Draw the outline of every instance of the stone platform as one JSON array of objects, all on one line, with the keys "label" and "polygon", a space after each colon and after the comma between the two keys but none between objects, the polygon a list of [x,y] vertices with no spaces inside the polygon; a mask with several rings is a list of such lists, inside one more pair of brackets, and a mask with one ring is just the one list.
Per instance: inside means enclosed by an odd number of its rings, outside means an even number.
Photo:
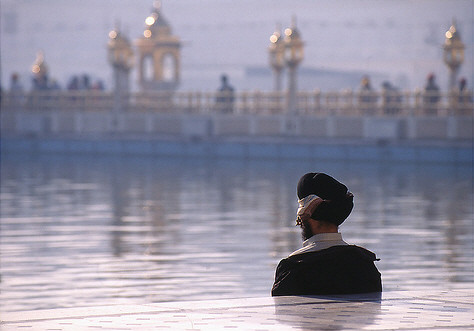
[{"label": "stone platform", "polygon": [[355,296],[301,297],[269,297],[230,299],[209,301],[177,302],[136,305],[124,305],[78,308],[72,308],[18,312],[1,312],[0,330],[148,330],[315,330],[344,330],[349,329],[360,330],[364,329],[383,330],[474,330],[474,288],[464,290],[440,291],[407,291],[385,292],[380,296],[359,295]]}]

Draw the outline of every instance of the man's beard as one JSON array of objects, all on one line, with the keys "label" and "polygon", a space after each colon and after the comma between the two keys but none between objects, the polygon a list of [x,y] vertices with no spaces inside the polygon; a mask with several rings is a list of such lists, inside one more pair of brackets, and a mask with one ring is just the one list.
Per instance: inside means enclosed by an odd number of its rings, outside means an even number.
[{"label": "man's beard", "polygon": [[303,241],[304,241],[310,238],[314,235],[312,231],[311,227],[308,220],[304,221],[303,220],[301,224],[302,232],[302,237]]}]

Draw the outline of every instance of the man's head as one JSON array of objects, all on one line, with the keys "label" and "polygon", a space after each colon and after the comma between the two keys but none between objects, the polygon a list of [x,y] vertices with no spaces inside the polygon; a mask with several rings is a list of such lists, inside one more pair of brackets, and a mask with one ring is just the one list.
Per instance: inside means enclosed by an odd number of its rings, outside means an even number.
[{"label": "man's head", "polygon": [[300,207],[298,211],[298,220],[303,229],[303,237],[306,239],[313,235],[315,227],[319,227],[323,233],[327,229],[333,228],[337,229],[338,226],[344,222],[351,212],[353,208],[353,195],[348,190],[346,186],[327,174],[321,173],[307,173],[300,178],[297,187],[297,194],[299,201]]},{"label": "man's head", "polygon": [[221,80],[222,84],[227,84],[228,78],[226,74],[222,74],[221,76]]}]

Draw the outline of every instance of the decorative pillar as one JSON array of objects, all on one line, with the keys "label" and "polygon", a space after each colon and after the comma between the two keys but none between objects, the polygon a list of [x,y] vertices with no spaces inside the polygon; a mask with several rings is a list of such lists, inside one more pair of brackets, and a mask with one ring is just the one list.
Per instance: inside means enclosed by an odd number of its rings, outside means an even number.
[{"label": "decorative pillar", "polygon": [[454,89],[456,84],[456,79],[459,69],[462,64],[464,60],[464,52],[465,46],[461,40],[460,34],[456,27],[455,20],[454,20],[449,30],[445,34],[446,38],[443,46],[444,52],[443,58],[450,71],[450,74],[448,90],[450,91]]},{"label": "decorative pillar", "polygon": [[296,115],[297,109],[297,70],[298,66],[302,61],[304,57],[304,45],[299,32],[296,27],[296,19],[293,18],[292,26],[284,30],[285,36],[284,40],[285,46],[285,50],[284,57],[286,65],[288,68],[288,94],[287,99],[289,122],[287,129],[290,134],[296,134],[296,128],[294,115]]},{"label": "decorative pillar", "polygon": [[133,66],[134,58],[133,51],[127,38],[121,35],[122,34],[116,28],[109,33],[108,54],[108,59],[113,68],[114,88],[114,111],[119,112],[125,111],[128,107],[130,89],[129,80],[129,75],[130,71]]},{"label": "decorative pillar", "polygon": [[270,36],[269,57],[269,62],[274,74],[274,89],[277,93],[281,91],[281,74],[285,64],[284,61],[284,55],[285,47],[283,43],[280,32],[280,28],[277,28],[274,33]]},{"label": "decorative pillar", "polygon": [[46,90],[49,88],[48,75],[48,68],[44,60],[44,54],[41,50],[37,52],[35,61],[32,66],[33,82],[33,90],[37,91],[40,90]]}]

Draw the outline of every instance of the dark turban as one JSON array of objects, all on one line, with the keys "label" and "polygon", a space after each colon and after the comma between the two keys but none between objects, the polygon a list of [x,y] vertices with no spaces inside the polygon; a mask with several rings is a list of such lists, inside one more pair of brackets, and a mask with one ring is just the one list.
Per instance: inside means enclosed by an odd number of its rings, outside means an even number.
[{"label": "dark turban", "polygon": [[349,215],[353,208],[353,196],[351,192],[349,192],[346,186],[327,174],[321,173],[308,173],[301,177],[297,185],[297,193],[298,199],[302,199],[310,195],[315,195],[324,200],[320,203],[319,203],[311,215],[311,218],[320,221],[328,222],[339,226]]}]

